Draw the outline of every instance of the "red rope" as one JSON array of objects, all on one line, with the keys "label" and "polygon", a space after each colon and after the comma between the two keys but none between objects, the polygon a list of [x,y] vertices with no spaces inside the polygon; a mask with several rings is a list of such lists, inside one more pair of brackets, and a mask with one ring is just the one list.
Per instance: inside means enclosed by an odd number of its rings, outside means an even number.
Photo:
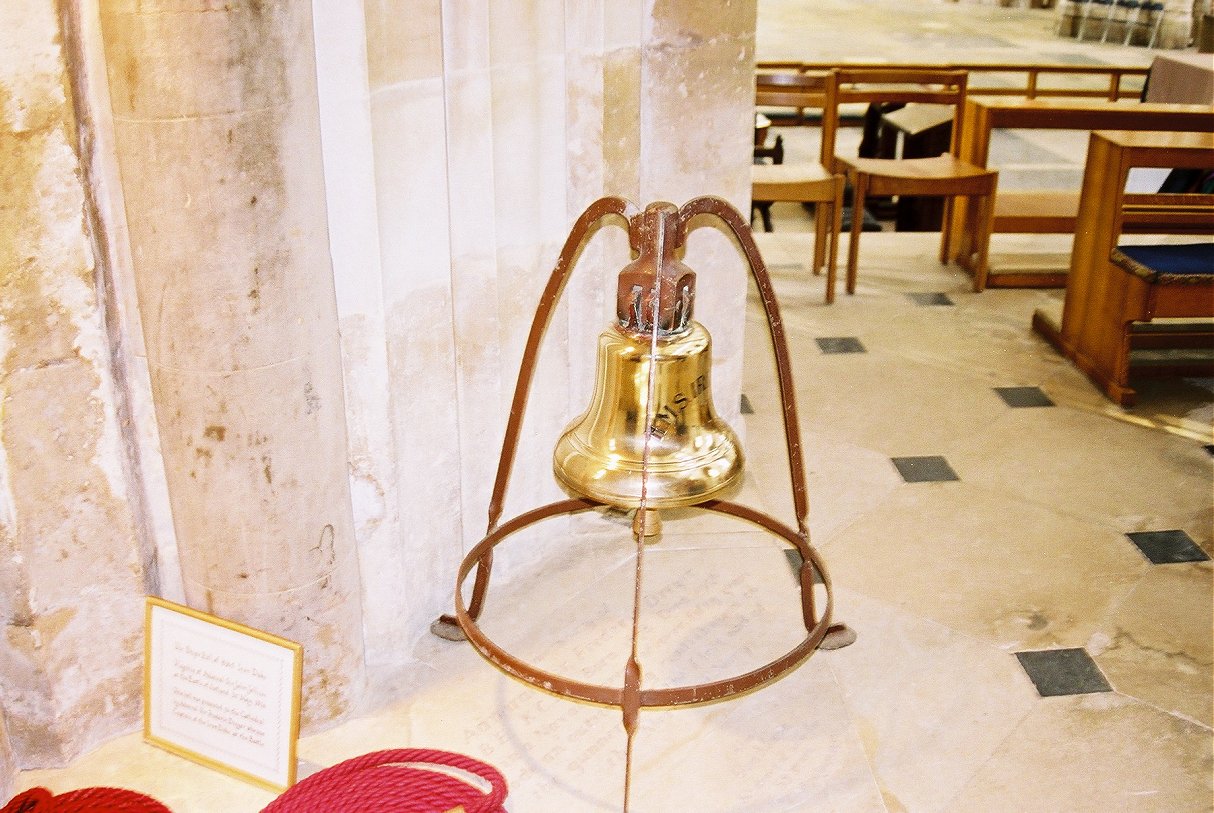
[{"label": "red rope", "polygon": [[[466,756],[443,751],[419,749],[384,750],[351,759],[303,779],[268,806],[261,813],[447,813],[461,805],[465,813],[505,813],[506,781],[495,768]],[[34,788],[13,798],[0,813],[171,813],[170,809],[148,796],[119,788],[97,787],[77,790],[54,796],[44,788]],[[487,793],[463,777],[477,777],[490,787]],[[440,768],[453,768],[458,772],[445,772]]]},{"label": "red rope", "polygon": [[[397,749],[356,757],[311,775],[274,800],[260,813],[316,813],[320,811],[340,811],[344,813],[447,813],[457,807],[464,807],[464,813],[505,813],[506,781],[496,768],[457,753],[419,749]],[[12,798],[0,813],[172,813],[154,798],[119,788],[86,788],[55,796],[44,788],[34,788]],[[490,787],[488,793],[463,777],[479,778]],[[456,772],[444,772],[441,768],[456,768]]]},{"label": "red rope", "polygon": [[[376,752],[348,760],[303,779],[264,809],[261,813],[325,813],[339,810],[343,813],[447,813],[460,805],[466,813],[506,813],[502,806],[507,794],[506,782],[497,770],[486,764],[462,755],[443,751],[419,749],[398,749]],[[488,793],[453,774],[435,770],[436,766],[453,768],[484,780],[490,788]]]},{"label": "red rope", "polygon": [[0,813],[172,813],[167,807],[148,796],[124,789],[105,787],[95,787],[76,790],[55,796],[44,788],[34,788],[15,797],[2,809]]}]

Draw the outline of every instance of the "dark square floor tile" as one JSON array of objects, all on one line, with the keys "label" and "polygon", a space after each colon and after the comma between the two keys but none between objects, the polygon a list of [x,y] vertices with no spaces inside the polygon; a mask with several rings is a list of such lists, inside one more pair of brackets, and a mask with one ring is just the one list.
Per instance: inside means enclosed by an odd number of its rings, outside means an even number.
[{"label": "dark square floor tile", "polygon": [[[803,561],[800,553],[798,550],[790,548],[785,550],[785,554],[787,558],[794,577],[799,578],[800,569]],[[823,584],[821,573],[815,569],[814,576],[814,584]]]},{"label": "dark square floor tile", "polygon": [[1134,532],[1125,534],[1153,564],[1165,564],[1202,561],[1211,559],[1183,530],[1166,530],[1164,531]]},{"label": "dark square floor tile", "polygon": [[748,398],[745,394],[742,394],[740,401],[740,410],[741,414],[746,415],[754,414],[754,410]]},{"label": "dark square floor tile", "polygon": [[815,339],[822,353],[826,354],[845,353],[863,353],[867,351],[857,337],[819,337]]},{"label": "dark square floor tile", "polygon": [[1210,455],[1214,456],[1214,444],[1208,444],[1203,447]]},{"label": "dark square floor tile", "polygon": [[1015,653],[1021,665],[1034,684],[1040,696],[1045,697],[1083,694],[1111,691],[1111,687],[1093,660],[1083,648],[1036,651],[1027,651]]},{"label": "dark square floor tile", "polygon": [[1026,386],[1022,387],[1005,387],[995,388],[995,392],[1002,398],[1006,405],[1013,408],[1044,407],[1055,406],[1054,402],[1039,388],[1034,386]]},{"label": "dark square floor tile", "polygon": [[908,297],[918,305],[923,306],[951,306],[955,304],[947,294],[939,292],[920,292],[918,293],[909,293]]},{"label": "dark square floor tile", "polygon": [[959,478],[943,456],[920,456],[918,457],[897,457],[891,459],[904,481],[909,483],[928,482],[957,481]]}]

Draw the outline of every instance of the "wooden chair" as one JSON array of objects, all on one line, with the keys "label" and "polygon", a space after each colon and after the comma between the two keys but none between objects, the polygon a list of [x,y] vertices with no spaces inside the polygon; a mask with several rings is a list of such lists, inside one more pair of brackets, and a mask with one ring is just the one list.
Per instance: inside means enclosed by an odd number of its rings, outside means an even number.
[{"label": "wooden chair", "polygon": [[[765,230],[771,232],[770,207],[773,202],[813,203],[815,215],[815,235],[812,271],[817,276],[826,265],[828,278],[827,303],[833,301],[833,282],[837,269],[838,242],[842,227],[842,210],[845,182],[843,176],[827,170],[819,164],[785,164],[782,139],[777,135],[776,147],[772,148],[756,147],[752,178],[752,205],[760,212]],[[756,77],[756,107],[790,107],[796,110],[796,122],[803,123],[805,109],[821,109],[823,77],[798,74],[764,74]],[[760,163],[764,157],[772,159],[772,164]]]},{"label": "wooden chair", "polygon": [[[962,130],[967,77],[964,71],[917,69],[834,69],[827,78],[825,107],[823,113],[821,162],[831,171],[844,171],[853,189],[852,197],[853,213],[848,258],[846,291],[854,295],[857,274],[858,254],[865,200],[868,194],[886,196],[925,196],[945,198],[940,261],[945,264],[949,259],[951,213],[957,197],[979,200],[978,235],[975,248],[974,291],[982,291],[985,284],[992,213],[998,173],[962,160],[958,157],[959,135]],[[841,104],[896,102],[948,105],[954,108],[954,123],[949,152],[939,156],[913,159],[853,158],[836,156],[835,147]],[[828,290],[828,302],[834,297]]]},{"label": "wooden chair", "polygon": [[765,228],[770,232],[770,219],[763,204],[779,201],[815,204],[815,235],[812,271],[817,276],[825,263],[828,280],[826,298],[828,304],[833,301],[833,285],[837,270],[838,243],[842,228],[843,195],[845,183],[842,175],[829,172],[819,164],[755,164],[752,168],[752,198],[763,217]]}]

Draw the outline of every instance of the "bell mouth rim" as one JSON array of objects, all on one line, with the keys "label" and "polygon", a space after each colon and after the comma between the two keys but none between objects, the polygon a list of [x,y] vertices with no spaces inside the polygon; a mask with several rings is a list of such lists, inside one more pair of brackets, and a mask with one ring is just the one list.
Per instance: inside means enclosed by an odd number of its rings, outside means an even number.
[{"label": "bell mouth rim", "polygon": [[[674,494],[664,492],[659,483],[646,497],[646,505],[655,508],[689,507],[719,498],[740,486],[745,474],[745,456],[735,435],[730,431],[726,437],[727,442],[710,446],[707,451],[699,455],[647,461],[634,458],[621,458],[608,469],[602,465],[603,461],[573,433],[565,433],[558,442],[553,454],[553,475],[563,490],[575,497],[586,497],[612,506],[635,508],[641,506],[640,484],[646,473],[659,478],[672,474],[680,474],[682,481],[704,482],[710,485],[700,490]],[[603,479],[579,478],[569,475],[569,461],[580,461],[604,471]],[[726,462],[727,473],[723,476],[711,474],[706,470]],[[588,488],[598,482],[618,484],[618,488]],[[563,448],[568,448],[568,454],[561,454]]]},{"label": "bell mouth rim", "polygon": [[[725,458],[732,457],[738,461],[735,467],[742,470],[745,460],[738,438],[731,432],[717,432],[722,436],[726,442],[713,445],[706,451],[700,454],[663,457],[654,454],[648,462],[635,457],[627,458],[621,456],[611,470],[641,472],[647,468],[651,471],[662,472],[698,469]],[[561,459],[567,460],[574,456],[591,461],[601,459],[592,453],[593,449],[579,438],[576,433],[567,431],[559,439],[553,454],[554,462],[554,471],[562,469],[557,461]],[[558,454],[564,444],[572,447],[571,453],[566,455]]]},{"label": "bell mouth rim", "polygon": [[[730,476],[717,482],[713,487],[697,493],[676,495],[646,494],[644,502],[647,507],[653,509],[694,508],[704,503],[719,500],[738,489],[743,481],[744,469],[741,465]],[[591,493],[565,477],[559,470],[554,469],[554,476],[559,486],[572,497],[580,499],[589,499],[610,507],[632,509],[639,508],[643,502],[640,496],[633,493],[617,494],[604,490]]]}]

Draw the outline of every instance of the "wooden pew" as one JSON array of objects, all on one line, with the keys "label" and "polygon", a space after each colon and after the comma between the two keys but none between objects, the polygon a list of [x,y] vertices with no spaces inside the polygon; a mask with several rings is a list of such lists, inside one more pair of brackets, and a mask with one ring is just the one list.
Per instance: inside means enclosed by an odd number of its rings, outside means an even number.
[{"label": "wooden pew", "polygon": [[[1184,216],[1191,222],[1203,223],[1207,234],[1214,234],[1214,194],[1165,194],[1137,195],[1124,192],[1130,167],[1142,167],[1207,169],[1214,163],[1214,133],[1194,133],[1099,131],[1090,135],[1079,213],[1061,322],[1055,323],[1049,314],[1039,310],[1033,315],[1033,328],[1085,373],[1112,400],[1124,406],[1133,405],[1136,394],[1130,383],[1130,375],[1209,374],[1214,371],[1214,357],[1207,362],[1186,360],[1173,370],[1164,365],[1130,370],[1131,351],[1135,346],[1135,326],[1156,319],[1200,318],[1214,321],[1214,274],[1168,274],[1168,269],[1144,269],[1127,263],[1116,247],[1133,211],[1154,206],[1165,219]],[[1197,327],[1181,324],[1174,342],[1167,341],[1167,331],[1155,330],[1146,335],[1150,347],[1210,346],[1209,323]]]},{"label": "wooden pew", "polygon": [[[961,158],[979,166],[988,166],[992,132],[997,129],[1115,130],[1147,130],[1214,133],[1214,108],[1205,106],[1124,102],[1067,100],[1002,100],[969,98],[961,140]],[[993,233],[1074,233],[1080,198],[1078,191],[1000,190],[996,196]],[[1200,216],[1190,218],[1184,211],[1168,214],[1149,207],[1137,211],[1132,204],[1126,213],[1125,230],[1159,233],[1184,233],[1201,229]],[[974,254],[976,213],[973,205],[954,207],[949,255],[972,274],[975,269],[964,259]],[[1066,284],[1066,273],[1010,273],[986,276],[980,287],[1061,287]]]}]

